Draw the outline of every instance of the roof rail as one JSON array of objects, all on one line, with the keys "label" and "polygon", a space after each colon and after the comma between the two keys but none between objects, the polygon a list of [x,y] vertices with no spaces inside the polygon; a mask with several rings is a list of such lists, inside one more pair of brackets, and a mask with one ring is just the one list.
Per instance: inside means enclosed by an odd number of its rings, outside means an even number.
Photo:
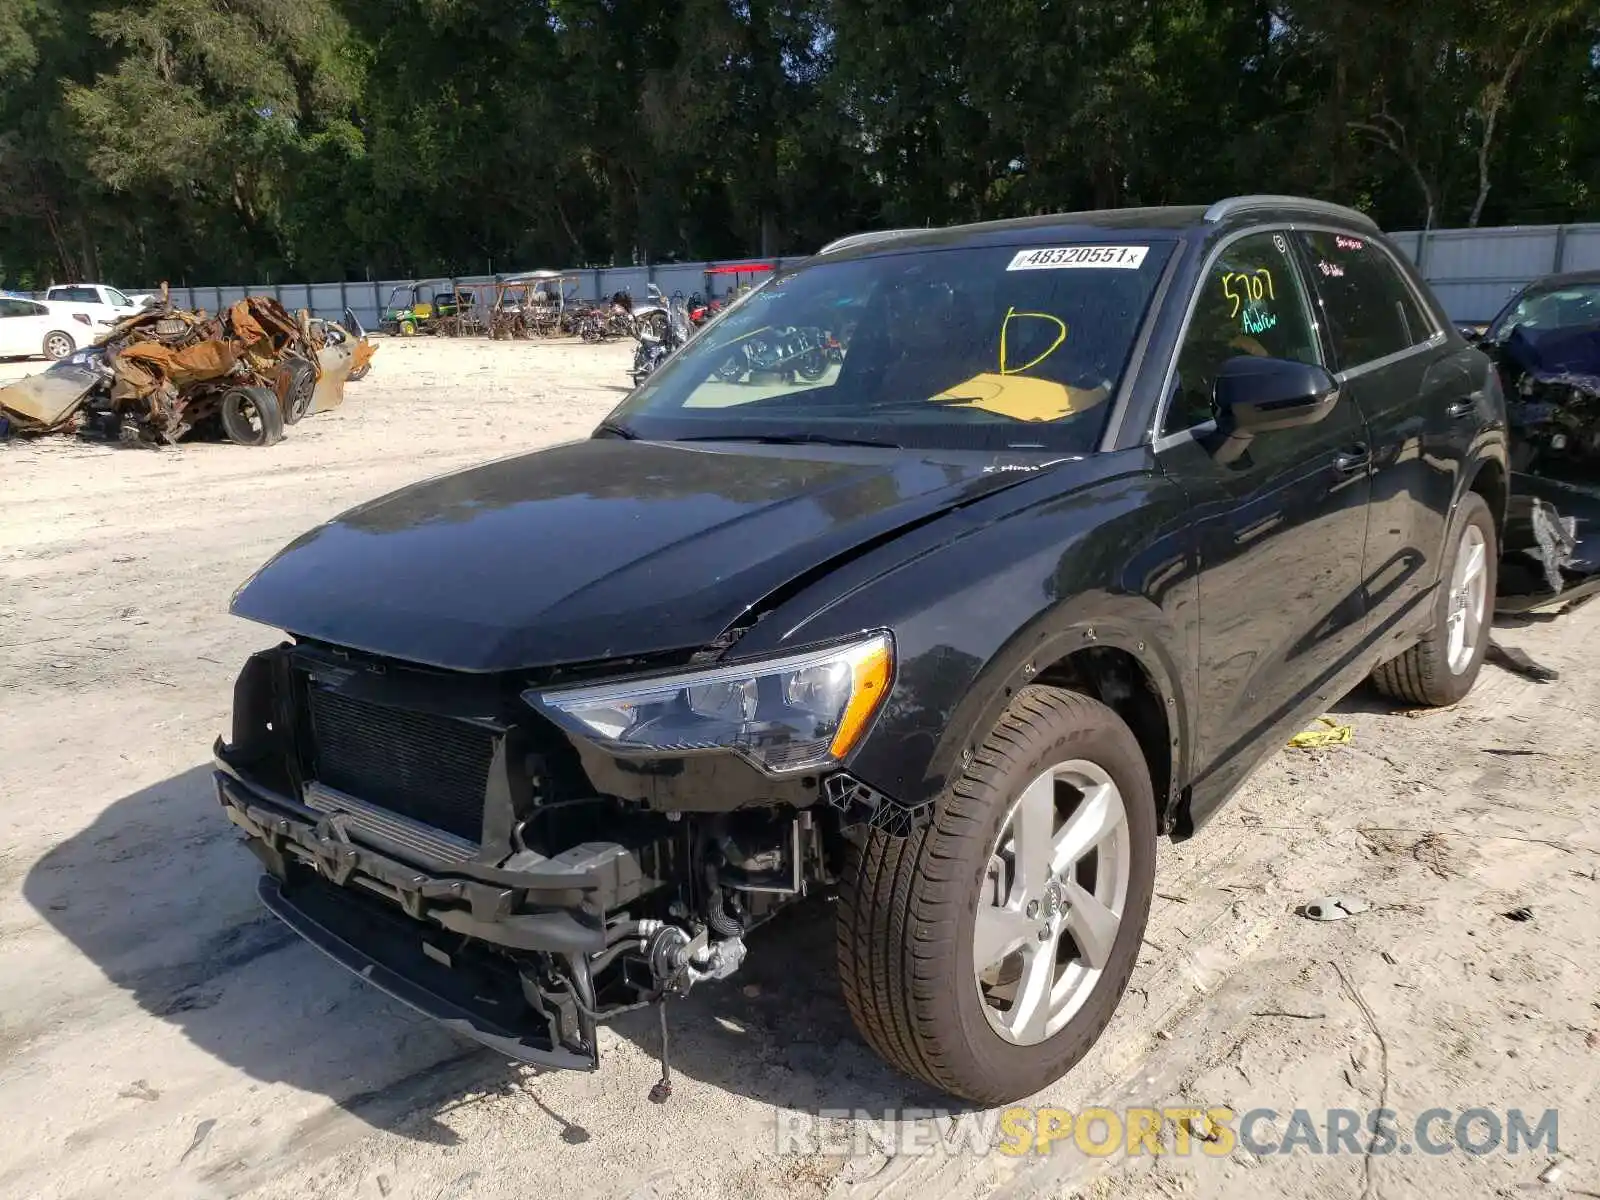
[{"label": "roof rail", "polygon": [[864,232],[837,239],[827,244],[816,253],[820,256],[839,251],[877,243],[912,234],[929,232],[925,229],[913,228],[894,229]]},{"label": "roof rail", "polygon": [[1287,195],[1260,194],[1236,196],[1217,201],[1206,210],[1204,218],[1207,223],[1215,223],[1242,212],[1259,209],[1295,210],[1338,217],[1378,232],[1379,227],[1371,217],[1355,209],[1326,201]]}]

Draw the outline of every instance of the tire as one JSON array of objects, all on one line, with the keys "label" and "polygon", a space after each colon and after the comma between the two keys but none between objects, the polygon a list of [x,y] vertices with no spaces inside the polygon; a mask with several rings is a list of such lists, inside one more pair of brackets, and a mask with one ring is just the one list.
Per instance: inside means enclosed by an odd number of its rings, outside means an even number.
[{"label": "tire", "polygon": [[400,322],[398,329],[400,337],[412,337],[416,335],[418,330],[417,323],[413,320],[407,319]]},{"label": "tire", "polygon": [[[874,828],[850,851],[836,927],[838,968],[844,997],[857,1029],[876,1052],[899,1070],[957,1097],[983,1104],[1003,1104],[1037,1092],[1069,1071],[1096,1042],[1117,1007],[1135,965],[1153,894],[1156,832],[1155,805],[1148,767],[1133,732],[1112,710],[1085,695],[1032,685],[1021,690],[939,803],[932,824],[901,839]],[[1055,955],[1039,958],[1037,930],[1051,925],[1060,930],[1056,954],[1077,955],[1075,923],[1092,910],[1068,889],[1099,891],[1103,883],[1121,894],[1099,912],[1122,909],[1114,934],[1101,933],[1098,972],[1071,991],[1075,1004],[1033,1031],[1034,1041],[1003,1035],[999,1023],[1020,1018],[1021,1005],[999,1012],[993,982],[986,1001],[975,962],[979,907],[1004,918],[1003,931],[1026,930],[998,967],[1002,974],[1013,960],[1038,962],[1052,973],[1062,970]],[[1042,907],[1000,908],[993,893],[1003,889],[1016,907],[1020,877],[1004,859],[1014,809],[1020,814],[1041,785],[1051,821],[1045,854],[1058,853],[1056,824],[1064,798],[1070,807],[1061,831],[1075,828],[1073,817],[1109,811],[1110,799],[1096,809],[1089,794],[1053,781],[1052,771],[1080,772],[1094,770],[1091,786],[1111,784],[1123,816],[1093,854],[1092,878],[1083,873],[1090,860],[1051,880]]]},{"label": "tire", "polygon": [[281,441],[284,435],[284,422],[276,397],[270,389],[257,387],[231,388],[222,398],[219,415],[223,431],[227,439],[240,446],[266,447]]},{"label": "tire", "polygon": [[822,378],[827,369],[827,359],[820,350],[809,350],[802,355],[796,364],[796,371],[800,378],[808,382],[814,382]]},{"label": "tire", "polygon": [[42,344],[42,351],[45,357],[53,361],[58,361],[65,358],[74,353],[76,346],[75,340],[69,333],[62,331],[50,331],[44,338]]},{"label": "tire", "polygon": [[287,363],[285,367],[289,377],[283,391],[283,401],[279,404],[284,425],[292,425],[299,422],[311,409],[316,381],[315,370],[309,362],[298,360]]},{"label": "tire", "polygon": [[[1402,654],[1376,668],[1370,680],[1384,696],[1418,707],[1445,707],[1461,701],[1473,688],[1489,646],[1496,590],[1499,551],[1492,514],[1482,496],[1469,492],[1459,505],[1446,542],[1447,549],[1433,603],[1433,622],[1420,641]],[[1452,652],[1452,611],[1464,612],[1463,643]],[[1482,547],[1482,562],[1478,574],[1473,577],[1469,564],[1459,577],[1458,568],[1477,545]]]}]

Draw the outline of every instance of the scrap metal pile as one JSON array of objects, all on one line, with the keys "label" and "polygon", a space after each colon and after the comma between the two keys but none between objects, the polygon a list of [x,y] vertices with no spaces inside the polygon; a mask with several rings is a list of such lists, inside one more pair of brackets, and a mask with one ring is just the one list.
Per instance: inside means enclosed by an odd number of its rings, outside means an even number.
[{"label": "scrap metal pile", "polygon": [[0,390],[0,409],[18,434],[63,432],[168,445],[192,437],[222,437],[241,445],[268,446],[282,439],[286,425],[342,403],[344,382],[365,376],[377,347],[342,325],[311,317],[304,309],[292,316],[276,299],[251,295],[217,316],[158,304],[120,322],[101,341],[62,360],[47,371]]}]

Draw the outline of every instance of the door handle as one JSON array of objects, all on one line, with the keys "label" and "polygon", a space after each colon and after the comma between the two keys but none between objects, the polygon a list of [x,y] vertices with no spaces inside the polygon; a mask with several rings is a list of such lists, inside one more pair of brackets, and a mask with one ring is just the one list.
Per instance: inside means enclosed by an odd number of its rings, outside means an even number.
[{"label": "door handle", "polygon": [[1349,475],[1359,473],[1371,464],[1371,454],[1369,448],[1363,445],[1354,447],[1336,454],[1333,461],[1334,469],[1339,473]]},{"label": "door handle", "polygon": [[1451,419],[1465,419],[1473,415],[1477,410],[1477,405],[1474,396],[1469,398],[1456,401],[1447,406],[1446,412]]}]

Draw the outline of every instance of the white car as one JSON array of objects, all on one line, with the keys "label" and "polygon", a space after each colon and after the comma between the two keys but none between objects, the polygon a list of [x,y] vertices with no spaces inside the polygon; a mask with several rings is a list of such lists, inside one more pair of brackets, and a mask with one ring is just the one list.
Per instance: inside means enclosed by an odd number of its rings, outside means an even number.
[{"label": "white car", "polygon": [[67,304],[75,310],[87,312],[94,321],[113,324],[139,311],[149,296],[131,297],[112,287],[92,282],[54,286],[48,289],[45,296],[47,302]]},{"label": "white car", "polygon": [[0,358],[41,356],[55,360],[65,358],[79,348],[90,344],[107,330],[107,325],[97,323],[80,306],[43,302],[0,293]]}]

